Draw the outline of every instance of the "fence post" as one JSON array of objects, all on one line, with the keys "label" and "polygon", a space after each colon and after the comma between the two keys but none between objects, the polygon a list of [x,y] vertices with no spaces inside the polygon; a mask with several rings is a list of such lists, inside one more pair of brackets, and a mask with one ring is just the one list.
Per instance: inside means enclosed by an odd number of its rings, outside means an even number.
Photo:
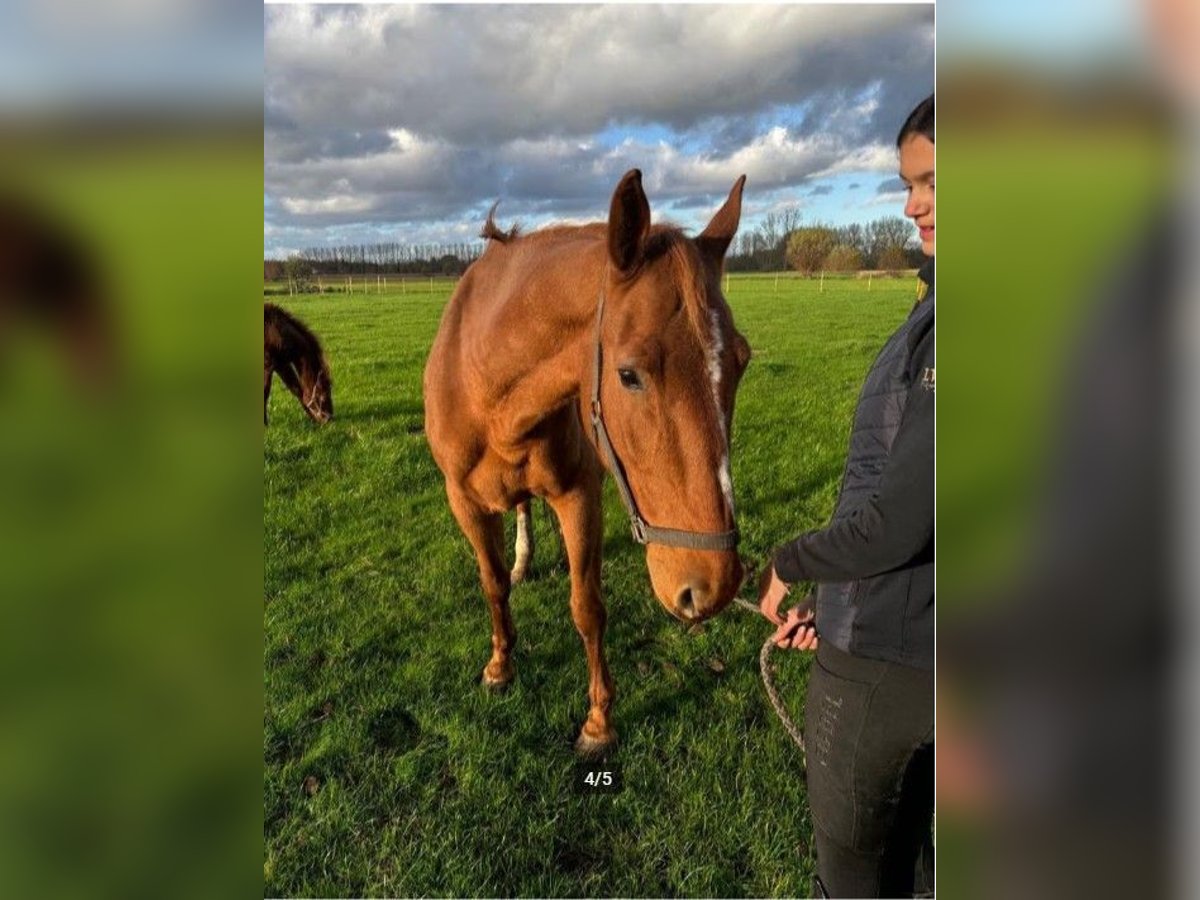
[{"label": "fence post", "polygon": [[775,275],[774,289],[774,293],[778,293],[779,274],[777,271]]},{"label": "fence post", "polygon": [[824,280],[825,274],[822,270],[820,278],[820,288],[818,292],[823,293]]},{"label": "fence post", "polygon": [[348,275],[348,284],[347,293],[352,295],[353,289],[353,282],[352,275]]},{"label": "fence post", "polygon": [[873,272],[869,272],[868,285],[868,292],[871,292],[873,279]]}]

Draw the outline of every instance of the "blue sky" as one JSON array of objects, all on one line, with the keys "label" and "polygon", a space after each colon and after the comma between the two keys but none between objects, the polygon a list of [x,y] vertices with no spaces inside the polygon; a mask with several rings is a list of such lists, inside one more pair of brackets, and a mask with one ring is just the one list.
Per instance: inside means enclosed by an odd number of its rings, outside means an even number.
[{"label": "blue sky", "polygon": [[1135,0],[982,0],[968,3],[946,3],[938,9],[938,35],[944,54],[956,57],[990,51],[1009,59],[1022,58],[1042,64],[1069,66],[1094,66],[1099,52],[1108,49],[1123,52],[1139,50],[1142,2]]},{"label": "blue sky", "polygon": [[900,214],[903,198],[895,183],[894,135],[910,109],[933,90],[933,14],[931,5],[787,5],[760,6],[498,6],[268,7],[265,14],[264,252],[277,257],[311,246],[380,241],[457,242],[474,238],[491,203],[501,200],[498,219],[531,228],[552,221],[603,219],[613,187],[627,168],[641,168],[654,215],[700,230],[740,174],[748,175],[742,228],[753,228],[765,213],[795,204],[805,220],[842,224]]}]

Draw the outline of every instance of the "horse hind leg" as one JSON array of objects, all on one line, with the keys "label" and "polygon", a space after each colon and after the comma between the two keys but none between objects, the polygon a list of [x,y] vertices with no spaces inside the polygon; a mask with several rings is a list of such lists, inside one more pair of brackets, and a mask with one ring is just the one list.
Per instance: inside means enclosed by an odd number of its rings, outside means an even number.
[{"label": "horse hind leg", "polygon": [[452,511],[461,529],[475,551],[481,583],[488,603],[492,621],[492,654],[482,673],[481,682],[491,689],[502,689],[511,682],[515,674],[511,656],[517,637],[509,606],[510,575],[505,562],[503,518],[501,514],[486,512],[449,485],[447,491]]},{"label": "horse hind leg", "polygon": [[517,505],[516,510],[517,515],[515,545],[515,562],[510,574],[511,581],[514,585],[523,581],[528,576],[534,552],[534,539],[532,521],[531,500],[525,500]]}]

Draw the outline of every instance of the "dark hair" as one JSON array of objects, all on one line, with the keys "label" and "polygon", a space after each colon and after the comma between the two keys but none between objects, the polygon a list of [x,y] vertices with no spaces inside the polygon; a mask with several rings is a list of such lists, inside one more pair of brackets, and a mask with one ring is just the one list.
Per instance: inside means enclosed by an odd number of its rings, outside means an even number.
[{"label": "dark hair", "polygon": [[925,136],[932,144],[934,141],[935,120],[934,111],[934,97],[932,93],[914,109],[905,121],[896,139],[896,145],[898,149],[910,136],[917,135]]}]

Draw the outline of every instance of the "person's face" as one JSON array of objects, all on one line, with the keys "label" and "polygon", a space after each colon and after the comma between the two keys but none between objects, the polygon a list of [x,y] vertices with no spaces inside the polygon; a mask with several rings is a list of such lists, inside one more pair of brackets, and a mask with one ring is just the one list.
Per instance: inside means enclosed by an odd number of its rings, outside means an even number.
[{"label": "person's face", "polygon": [[899,150],[900,161],[899,174],[908,192],[908,199],[904,211],[905,215],[912,219],[919,229],[923,252],[930,257],[935,256],[935,226],[934,166],[935,156],[934,143],[923,135],[915,134],[905,139]]},{"label": "person's face", "polygon": [[1177,100],[1190,104],[1193,110],[1200,109],[1200,5],[1193,0],[1143,0],[1142,5],[1149,24],[1153,58],[1158,70],[1166,80],[1166,86]]}]

